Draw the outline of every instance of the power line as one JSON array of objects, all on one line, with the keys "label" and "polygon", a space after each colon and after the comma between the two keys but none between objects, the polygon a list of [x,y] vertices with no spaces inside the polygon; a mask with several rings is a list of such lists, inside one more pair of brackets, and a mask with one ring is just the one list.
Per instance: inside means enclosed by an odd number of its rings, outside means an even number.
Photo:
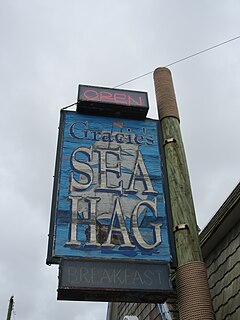
[{"label": "power line", "polygon": [[75,105],[77,105],[77,102],[76,102],[72,104],[64,107],[60,109],[63,110],[67,109]]},{"label": "power line", "polygon": [[[184,61],[189,59],[206,52],[214,49],[218,47],[226,44],[235,40],[239,39],[240,37],[240,35],[233,38],[227,40],[218,44],[212,46],[202,50],[190,55],[183,58],[177,60],[166,65],[164,66],[167,67],[168,67]],[[155,71],[151,71],[146,73],[131,79],[120,84],[114,87],[115,88],[119,87],[126,84],[134,81],[141,78],[146,76],[154,72]]]},{"label": "power line", "polygon": [[[235,37],[207,48],[185,57],[177,60],[166,65],[164,66],[167,67],[168,67],[179,63],[189,59],[206,52],[214,49],[221,46],[238,39],[240,38],[240,35]],[[113,88],[113,89],[129,83],[144,77],[148,75],[153,73],[155,71],[150,71],[148,72],[136,77],[122,83],[114,87]],[[72,104],[64,107],[61,109],[63,110],[67,109],[77,104],[76,102]]]},{"label": "power line", "polygon": [[134,81],[141,78],[146,76],[154,72],[155,71],[151,71],[146,73],[131,79],[118,85],[114,87],[113,86],[113,90],[115,88],[117,88],[123,85]]}]

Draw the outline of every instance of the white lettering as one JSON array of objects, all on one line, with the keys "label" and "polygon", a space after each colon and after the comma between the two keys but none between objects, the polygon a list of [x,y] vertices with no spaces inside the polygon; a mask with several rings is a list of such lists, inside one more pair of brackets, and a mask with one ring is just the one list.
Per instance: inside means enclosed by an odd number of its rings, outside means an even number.
[{"label": "white lettering", "polygon": [[[117,233],[122,235],[123,240],[123,244],[120,245],[120,247],[124,247],[135,248],[135,247],[130,241],[127,229],[125,225],[124,220],[122,209],[120,203],[119,198],[115,199],[115,204],[110,226],[108,237],[106,241],[102,246],[109,246],[113,248],[114,244],[112,244],[112,237],[113,233]],[[114,226],[115,222],[118,226],[119,227]]]},{"label": "white lettering", "polygon": [[80,190],[79,191],[85,190],[92,184],[93,178],[93,172],[92,168],[89,164],[85,163],[82,161],[78,161],[76,158],[77,153],[81,153],[87,155],[90,161],[91,161],[92,157],[92,150],[91,148],[83,147],[79,147],[73,152],[71,160],[72,164],[74,168],[80,175],[78,180],[79,181],[75,180],[73,172],[71,172],[71,177],[70,175],[71,180],[70,185],[70,191]]},{"label": "white lettering", "polygon": [[[108,177],[107,172],[112,173],[117,177],[115,178],[119,178],[121,177],[120,156],[120,148],[114,149],[116,150],[100,149],[96,150],[99,154],[99,184],[100,182],[99,188],[96,189],[96,191],[115,192],[122,194],[122,181],[120,181],[118,185],[110,185],[108,184],[108,180],[110,181],[114,179],[108,179]],[[115,166],[110,162],[117,162]],[[112,160],[110,161],[110,155]],[[113,159],[115,156],[115,161]]]},{"label": "white lettering", "polygon": [[138,151],[138,154],[135,166],[134,171],[131,177],[129,185],[128,190],[125,191],[128,193],[137,193],[137,191],[139,190],[135,189],[135,182],[138,181],[142,181],[143,185],[144,183],[145,191],[143,191],[143,194],[150,194],[155,195],[159,192],[156,192],[153,188],[152,183],[149,176],[140,151]]},{"label": "white lettering", "polygon": [[89,221],[88,219],[89,224],[89,228],[90,238],[89,242],[86,243],[86,245],[96,246],[100,246],[101,245],[97,242],[96,225],[96,212],[97,202],[101,200],[100,199],[99,197],[88,197],[84,199],[89,203]]},{"label": "white lettering", "polygon": [[145,206],[150,209],[157,218],[157,216],[156,199],[153,203],[153,201],[143,200],[145,201],[140,201],[136,206],[132,214],[132,231],[135,238],[138,243],[142,248],[147,249],[152,249],[161,243],[161,237],[160,230],[161,224],[151,224],[154,228],[154,234],[155,242],[152,244],[147,243],[143,238],[138,226],[138,213],[140,206]]},{"label": "white lettering", "polygon": [[81,196],[77,197],[69,196],[69,199],[72,200],[72,206],[71,204],[72,212],[71,222],[70,235],[70,241],[66,243],[70,245],[80,245],[80,243],[77,239],[77,233],[78,215],[78,206],[79,200],[83,199],[82,198]]}]

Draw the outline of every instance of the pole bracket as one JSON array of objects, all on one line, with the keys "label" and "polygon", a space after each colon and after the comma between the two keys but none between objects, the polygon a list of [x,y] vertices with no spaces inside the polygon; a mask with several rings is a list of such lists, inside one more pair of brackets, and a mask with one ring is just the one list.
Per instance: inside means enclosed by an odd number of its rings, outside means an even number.
[{"label": "pole bracket", "polygon": [[164,140],[164,145],[163,143],[164,147],[166,144],[173,143],[173,142],[176,143],[176,139],[171,137],[172,138],[168,138]]},{"label": "pole bracket", "polygon": [[180,224],[176,226],[175,226],[173,230],[173,232],[175,232],[186,229],[188,230],[189,228],[188,224]]}]

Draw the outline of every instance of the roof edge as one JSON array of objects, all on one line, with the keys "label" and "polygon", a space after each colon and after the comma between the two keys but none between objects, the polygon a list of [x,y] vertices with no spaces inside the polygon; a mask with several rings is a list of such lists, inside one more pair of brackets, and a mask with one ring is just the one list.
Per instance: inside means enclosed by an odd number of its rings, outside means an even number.
[{"label": "roof edge", "polygon": [[[218,228],[226,217],[229,216],[235,206],[239,200],[240,198],[240,183],[238,183],[238,184],[234,189],[229,196],[222,205],[217,212],[202,231],[199,236],[200,237],[200,241],[201,247],[205,244],[212,235],[212,234],[216,232]],[[231,227],[230,225],[228,230],[226,228],[226,234],[232,226]]]}]

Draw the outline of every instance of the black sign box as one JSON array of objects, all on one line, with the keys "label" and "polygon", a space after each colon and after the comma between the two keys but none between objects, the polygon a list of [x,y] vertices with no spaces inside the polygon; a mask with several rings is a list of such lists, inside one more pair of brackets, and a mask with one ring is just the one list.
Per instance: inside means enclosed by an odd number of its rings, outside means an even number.
[{"label": "black sign box", "polygon": [[141,263],[112,261],[92,261],[84,260],[80,261],[75,259],[62,259],[59,269],[59,277],[58,300],[98,301],[129,302],[161,303],[173,294],[170,281],[169,266],[165,264]]},{"label": "black sign box", "polygon": [[145,119],[149,108],[148,101],[148,97],[146,92],[142,92],[127,90],[114,89],[102,87],[98,87],[83,85],[79,85],[77,104],[77,112],[87,114],[107,116],[120,117],[130,118],[137,119]]}]

